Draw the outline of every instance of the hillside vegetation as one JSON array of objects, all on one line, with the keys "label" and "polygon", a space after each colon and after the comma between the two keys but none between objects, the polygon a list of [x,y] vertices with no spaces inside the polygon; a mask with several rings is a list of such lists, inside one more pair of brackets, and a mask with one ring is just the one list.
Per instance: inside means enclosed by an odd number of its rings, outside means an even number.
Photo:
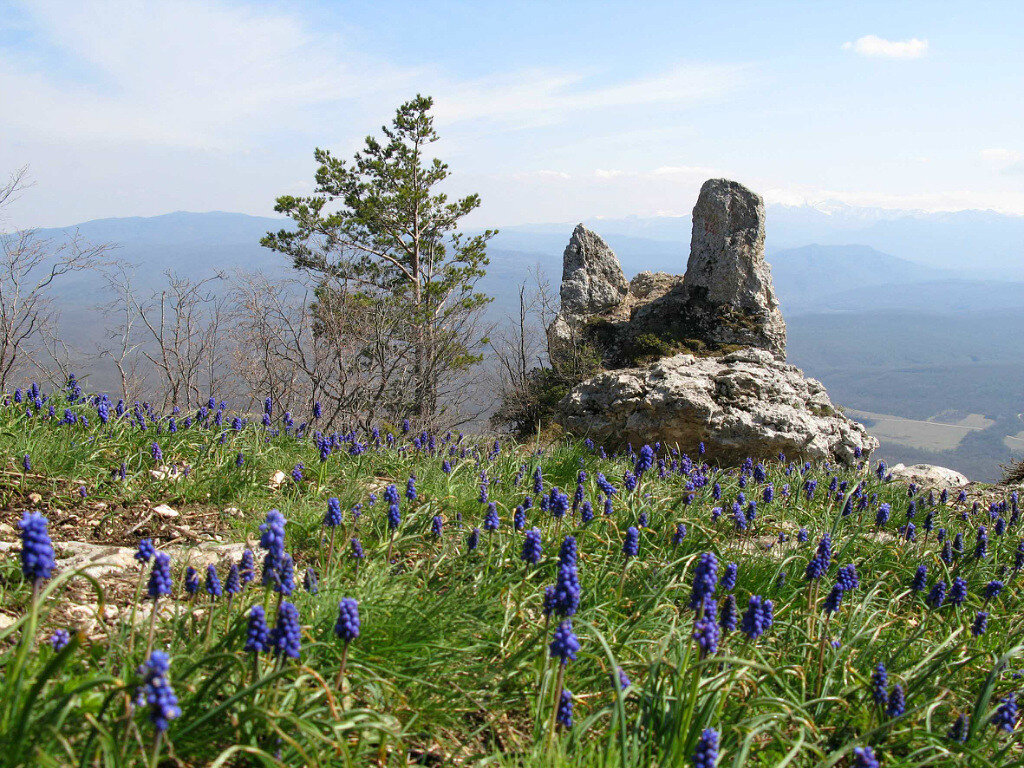
[{"label": "hillside vegetation", "polygon": [[[587,443],[513,444],[383,425],[368,432],[320,434],[315,414],[282,414],[268,401],[263,415],[236,414],[215,399],[195,413],[160,413],[83,394],[74,381],[65,393],[15,392],[0,407],[6,558],[0,568],[0,604],[8,620],[1,634],[0,746],[7,765],[333,765],[878,766],[1003,766],[1022,761],[1016,718],[1022,633],[1019,570],[1024,564],[1017,496],[986,489],[951,495],[888,481],[884,466],[795,466],[782,457],[729,469],[704,465],[699,446],[643,446],[614,457]],[[90,567],[70,557],[83,543],[110,545]]]}]

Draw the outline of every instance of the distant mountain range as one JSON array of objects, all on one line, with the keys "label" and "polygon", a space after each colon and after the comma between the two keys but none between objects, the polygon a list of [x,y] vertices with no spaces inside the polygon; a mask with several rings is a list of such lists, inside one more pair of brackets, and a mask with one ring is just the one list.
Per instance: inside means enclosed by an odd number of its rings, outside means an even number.
[{"label": "distant mountain range", "polygon": [[[1007,461],[1018,444],[1012,436],[1024,429],[1018,414],[1024,410],[1024,341],[1018,329],[1024,318],[1024,218],[980,211],[945,214],[880,211],[872,209],[769,206],[768,215],[768,258],[790,332],[789,359],[826,383],[836,403],[864,412],[920,421],[947,419],[948,413],[985,415],[985,429],[974,429],[952,450],[948,439],[929,447],[925,438],[902,444],[900,435],[883,436],[882,454],[890,459],[928,460],[963,469],[978,479],[995,477],[998,462]],[[168,269],[200,279],[216,271],[246,270],[286,276],[292,269],[285,258],[258,245],[263,233],[286,227],[288,220],[223,212],[197,213],[178,212],[155,217],[96,220],[65,229],[42,230],[39,235],[57,237],[74,228],[88,241],[116,244],[115,256],[136,266],[135,289],[142,293],[159,288]],[[489,248],[491,264],[480,288],[497,299],[490,309],[496,322],[515,310],[516,288],[536,265],[556,289],[561,273],[561,255],[575,223],[512,226],[502,229]],[[688,254],[691,225],[688,217],[603,219],[584,222],[610,243],[629,277],[643,270],[683,273]],[[65,284],[60,294],[67,340],[87,348],[103,336],[102,318],[90,310],[105,300],[103,279],[89,275]]]}]

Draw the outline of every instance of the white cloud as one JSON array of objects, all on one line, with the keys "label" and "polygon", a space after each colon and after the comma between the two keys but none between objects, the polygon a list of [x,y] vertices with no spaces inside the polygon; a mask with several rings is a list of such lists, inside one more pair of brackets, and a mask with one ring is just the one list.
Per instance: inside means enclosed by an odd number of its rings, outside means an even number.
[{"label": "white cloud", "polygon": [[664,73],[620,83],[593,87],[583,86],[594,72],[565,72],[542,70],[519,71],[467,82],[439,80],[435,88],[437,121],[441,124],[478,119],[485,119],[506,124],[511,127],[534,127],[567,121],[583,111],[657,105],[689,104],[733,90],[742,84],[747,67],[743,65],[690,64],[678,66]]},{"label": "white cloud", "polygon": [[169,3],[83,3],[41,2],[29,4],[26,11],[40,37],[61,53],[61,67],[40,65],[15,50],[0,50],[0,127],[37,139],[56,141],[78,140],[128,141],[157,146],[223,149],[245,142],[248,137],[267,133],[294,115],[295,110],[372,95],[384,87],[410,86],[416,72],[390,67],[361,55],[338,36],[315,33],[295,17],[269,11],[191,0]]},{"label": "white cloud", "polygon": [[898,41],[885,39],[875,35],[866,35],[852,42],[847,42],[841,47],[845,50],[851,50],[860,55],[868,57],[883,58],[914,59],[924,57],[929,49],[929,41],[916,38]]},{"label": "white cloud", "polygon": [[989,148],[981,151],[980,154],[982,161],[987,165],[1002,173],[1015,174],[1024,172],[1024,153],[1004,148]]}]

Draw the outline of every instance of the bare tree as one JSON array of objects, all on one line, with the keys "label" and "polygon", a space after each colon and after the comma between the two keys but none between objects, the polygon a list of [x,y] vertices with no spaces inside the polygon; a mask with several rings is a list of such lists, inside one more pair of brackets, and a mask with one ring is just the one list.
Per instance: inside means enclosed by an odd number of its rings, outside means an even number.
[{"label": "bare tree", "polygon": [[322,411],[321,427],[367,427],[380,419],[394,420],[407,411],[413,383],[413,366],[410,348],[395,341],[404,332],[408,314],[401,308],[392,311],[378,300],[370,302],[344,280],[311,282],[299,279],[279,280],[257,274],[239,276],[236,284],[233,325],[236,375],[254,397],[270,396],[283,409],[306,413],[319,401]]},{"label": "bare tree", "polygon": [[[95,245],[85,242],[78,232],[72,233],[62,242],[40,237],[35,230],[0,231],[0,389],[6,389],[11,378],[34,360],[37,365],[47,355],[47,338],[53,343],[57,340],[56,329],[59,313],[52,299],[53,289],[70,275],[98,268],[105,264],[109,245]],[[7,183],[0,187],[0,215],[28,187],[26,168],[13,172]],[[50,349],[58,363],[66,347],[59,343]]]},{"label": "bare tree", "polygon": [[121,321],[108,333],[111,344],[104,353],[114,361],[121,378],[122,390],[126,400],[131,398],[151,372],[165,408],[173,406],[187,407],[199,404],[215,394],[222,396],[228,375],[229,354],[226,331],[228,296],[215,290],[216,285],[227,278],[221,273],[197,280],[166,271],[166,285],[146,299],[140,299],[132,289],[131,276],[125,268],[110,280],[118,296],[107,306],[107,312],[119,316]]}]

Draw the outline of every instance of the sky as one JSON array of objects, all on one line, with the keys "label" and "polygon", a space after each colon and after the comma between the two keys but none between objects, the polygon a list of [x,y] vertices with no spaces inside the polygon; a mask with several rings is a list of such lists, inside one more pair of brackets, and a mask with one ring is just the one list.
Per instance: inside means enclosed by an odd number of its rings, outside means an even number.
[{"label": "sky", "polygon": [[277,195],[311,193],[315,146],[349,157],[416,92],[434,96],[438,155],[451,166],[450,194],[480,193],[483,202],[472,223],[486,226],[603,217],[678,215],[690,212],[702,181],[715,175],[738,179],[774,203],[811,204],[835,201],[852,205],[933,211],[983,208],[1024,215],[1024,3],[942,2],[586,2],[388,2],[311,2],[0,0],[0,178],[26,165],[34,182],[6,213],[15,226],[60,226],[96,218],[211,210],[271,215]]}]

